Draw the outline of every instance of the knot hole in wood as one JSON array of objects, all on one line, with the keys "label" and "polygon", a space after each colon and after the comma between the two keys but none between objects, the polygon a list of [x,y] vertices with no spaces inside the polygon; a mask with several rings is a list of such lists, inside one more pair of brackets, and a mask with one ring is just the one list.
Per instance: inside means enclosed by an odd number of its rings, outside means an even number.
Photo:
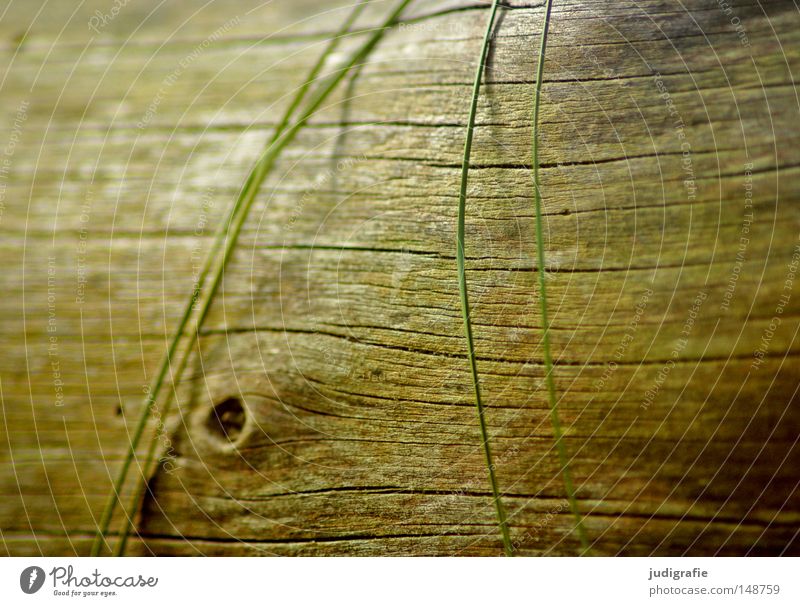
[{"label": "knot hole in wood", "polygon": [[210,433],[220,440],[236,442],[242,433],[247,419],[247,414],[244,406],[240,398],[236,397],[229,397],[212,407],[206,420],[206,427]]}]

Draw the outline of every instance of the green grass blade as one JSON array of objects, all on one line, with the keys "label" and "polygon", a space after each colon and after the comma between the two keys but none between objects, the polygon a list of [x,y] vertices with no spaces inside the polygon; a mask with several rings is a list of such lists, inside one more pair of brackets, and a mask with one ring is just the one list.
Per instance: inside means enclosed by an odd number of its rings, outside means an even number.
[{"label": "green grass blade", "polygon": [[311,86],[317,79],[327,59],[335,50],[342,38],[350,32],[350,28],[366,6],[369,0],[361,0],[358,4],[354,6],[347,18],[333,38],[331,38],[318,60],[307,76],[304,82],[298,90],[295,96],[285,112],[273,136],[273,141],[277,139],[283,132],[286,128],[291,118],[304,99]]},{"label": "green grass blade", "polygon": [[[267,149],[278,140],[285,130],[295,112],[305,98],[313,82],[315,82],[327,59],[335,50],[343,36],[347,35],[352,25],[366,6],[367,0],[361,0],[351,11],[335,36],[331,38],[287,108],[267,145]],[[142,474],[127,511],[115,550],[115,556],[124,555],[129,535],[133,525],[136,513],[141,505],[157,449],[157,436],[153,436],[141,470]],[[215,239],[205,261],[198,283],[202,286],[223,242],[232,222],[237,215],[245,198],[240,195],[232,206],[225,220],[221,223],[222,231]],[[197,328],[188,334],[189,340],[185,347],[177,368],[172,375],[172,384],[177,383],[182,376],[195,343],[198,337],[199,328],[204,322],[210,306],[204,304],[196,322]],[[169,392],[163,405],[162,418],[166,418],[170,410],[174,390]],[[255,172],[251,171],[241,191],[248,191],[253,185]],[[192,308],[196,301],[187,307]]]},{"label": "green grass blade", "polygon": [[583,554],[589,554],[589,543],[577,503],[574,486],[557,406],[557,398],[553,375],[553,366],[550,343],[550,327],[548,315],[542,211],[542,203],[539,174],[539,118],[542,83],[547,40],[552,6],[552,0],[548,0],[545,8],[536,76],[533,118],[532,158],[534,189],[535,221],[537,246],[537,256],[540,296],[540,310],[543,334],[542,344],[551,421],[553,428],[556,448],[566,493],[570,508],[575,520],[575,530],[579,538]]},{"label": "green grass blade", "polygon": [[485,66],[490,40],[498,5],[498,0],[493,0],[481,50],[480,60],[475,74],[462,163],[458,210],[457,245],[456,255],[462,315],[467,344],[468,356],[480,429],[493,497],[505,553],[509,556],[513,555],[513,548],[495,474],[485,416],[474,349],[465,271],[465,218],[469,165],[481,79]]},{"label": "green grass blade", "polygon": [[[109,526],[129,469],[139,443],[163,385],[180,340],[196,305],[200,302],[200,312],[191,338],[195,340],[223,277],[225,268],[231,256],[248,213],[263,182],[283,149],[287,146],[339,83],[353,67],[362,61],[377,44],[387,29],[395,23],[401,13],[412,0],[400,0],[383,24],[370,32],[368,39],[350,58],[347,64],[322,81],[317,92],[299,118],[292,126],[275,133],[249,175],[226,220],[221,225],[219,243],[215,240],[197,285],[204,283],[212,266],[216,267],[210,287],[204,291],[200,285],[194,289],[165,357],[152,384],[126,456],[99,524],[90,555],[97,556],[106,542]],[[315,78],[326,59],[323,55],[315,74]],[[214,263],[224,242],[223,257]],[[300,102],[289,105],[288,116]],[[304,96],[309,87],[303,86],[298,93]],[[179,367],[181,371],[185,366],[185,360]],[[362,3],[353,10],[363,9]],[[128,526],[132,517],[132,513],[127,518]],[[177,381],[180,376],[174,376],[172,381]]]},{"label": "green grass blade", "polygon": [[[105,506],[98,524],[98,529],[90,553],[92,557],[99,556],[102,549],[106,542],[106,536],[128,472],[134,456],[136,448],[141,439],[159,394],[162,388],[179,344],[180,337],[185,330],[201,292],[199,285],[207,276],[208,268],[204,267],[195,286],[170,343],[168,350],[161,362],[158,370],[148,388],[148,393],[143,404],[143,408],[133,434],[128,451],[113,485],[111,494]],[[225,234],[220,228],[219,233]]]}]

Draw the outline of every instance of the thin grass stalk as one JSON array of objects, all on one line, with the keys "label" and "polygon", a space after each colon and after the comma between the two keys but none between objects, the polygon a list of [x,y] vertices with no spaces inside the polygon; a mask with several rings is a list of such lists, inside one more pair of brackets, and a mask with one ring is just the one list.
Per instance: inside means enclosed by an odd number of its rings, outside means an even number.
[{"label": "thin grass stalk", "polygon": [[[395,23],[400,14],[412,0],[400,0],[393,11],[380,27],[373,30],[362,47],[353,53],[346,65],[329,76],[319,86],[318,91],[300,117],[293,125],[274,135],[266,149],[262,153],[247,179],[229,214],[230,220],[222,223],[228,228],[223,229],[222,240],[225,244],[222,258],[217,262],[210,289],[206,290],[200,303],[200,311],[193,335],[195,340],[205,318],[224,275],[224,270],[231,256],[248,213],[263,182],[283,149],[291,142],[313,113],[317,110],[338,84],[354,66],[362,61],[377,44],[387,29]],[[112,516],[119,499],[119,495],[135,452],[163,384],[180,339],[195,306],[199,300],[201,288],[195,288],[170,346],[148,396],[127,455],[113,488],[113,492],[103,513],[91,554],[96,557],[104,544]],[[210,261],[220,252],[218,247],[215,255],[209,255]],[[309,87],[303,87],[302,94],[306,93]],[[180,367],[185,369],[185,361]],[[128,516],[128,524],[132,516]]]},{"label": "thin grass stalk", "polygon": [[537,67],[532,125],[532,159],[534,190],[535,222],[537,249],[540,312],[543,333],[542,345],[551,422],[554,433],[555,444],[565,490],[571,511],[575,520],[575,529],[581,544],[582,554],[588,555],[590,547],[580,511],[578,507],[575,491],[557,405],[557,398],[553,374],[553,366],[550,342],[550,326],[548,313],[542,211],[542,202],[539,173],[539,127],[541,92],[546,48],[552,5],[552,0],[548,0],[545,9]]},{"label": "thin grass stalk", "polygon": [[475,355],[465,270],[465,215],[468,181],[469,165],[481,80],[485,65],[499,0],[493,0],[482,44],[480,59],[475,75],[463,155],[459,196],[456,252],[461,308],[467,347],[467,351],[481,436],[500,532],[505,553],[509,556],[514,555],[505,512],[502,502],[495,473],[485,416]]},{"label": "thin grass stalk", "polygon": [[[277,141],[285,130],[296,110],[300,106],[311,86],[316,80],[329,56],[334,52],[342,37],[348,34],[351,27],[366,6],[367,0],[361,0],[353,8],[335,36],[331,38],[322,53],[288,106],[267,145],[267,149]],[[142,474],[128,508],[114,553],[117,557],[124,554],[135,517],[142,502],[158,445],[157,435],[152,439],[141,470]],[[240,195],[232,206],[226,218],[220,225],[223,229],[220,239],[215,239],[203,266],[202,279],[197,282],[202,285],[232,222],[238,213],[244,198]],[[197,328],[189,333],[189,339],[179,360],[178,367],[172,375],[172,384],[176,384],[182,376],[193,348],[199,336],[199,328],[205,321],[210,305],[203,305],[196,321]],[[163,404],[162,418],[166,418],[170,410],[175,389],[168,393]],[[243,192],[248,190],[252,185],[255,174],[252,170],[242,188]]]}]

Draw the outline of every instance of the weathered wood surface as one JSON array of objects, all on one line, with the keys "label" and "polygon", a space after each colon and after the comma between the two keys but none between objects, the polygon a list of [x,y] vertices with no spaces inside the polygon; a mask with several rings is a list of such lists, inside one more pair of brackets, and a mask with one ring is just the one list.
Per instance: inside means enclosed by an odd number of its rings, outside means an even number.
[{"label": "weathered wood surface", "polygon": [[[581,506],[595,554],[798,554],[798,467],[800,291],[791,278],[800,240],[800,103],[794,81],[800,62],[800,16],[793,1],[733,2],[728,15],[717,1],[555,2],[543,100],[543,184],[556,385]],[[289,147],[254,208],[178,399],[183,416],[168,420],[171,461],[155,475],[131,554],[501,554],[467,371],[454,260],[456,193],[471,79],[486,15],[484,2],[420,2]],[[284,107],[345,11],[324,12],[318,1],[131,3],[95,34],[86,24],[97,9],[107,13],[114,4],[94,0],[80,4],[2,3],[2,176],[0,337],[3,422],[0,426],[0,541],[8,554],[85,554],[149,379],[172,330],[214,228]],[[559,475],[543,386],[529,155],[531,102],[541,6],[514,1],[499,22],[479,107],[468,208],[468,276],[491,441],[515,545],[522,554],[575,554],[577,546]],[[232,398],[246,408],[231,442],[214,422],[213,406]],[[389,4],[375,3],[360,24],[376,23]],[[749,47],[736,31],[734,17],[741,20]],[[695,191],[683,182],[693,170]]]}]

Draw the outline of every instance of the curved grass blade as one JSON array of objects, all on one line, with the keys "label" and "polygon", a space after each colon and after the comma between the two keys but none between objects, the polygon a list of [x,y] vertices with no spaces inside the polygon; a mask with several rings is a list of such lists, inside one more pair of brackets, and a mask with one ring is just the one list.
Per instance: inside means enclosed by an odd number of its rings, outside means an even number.
[{"label": "curved grass blade", "polygon": [[575,529],[581,544],[582,554],[588,554],[590,547],[577,502],[559,415],[557,405],[557,399],[553,375],[553,366],[550,343],[550,328],[547,304],[546,277],[543,233],[542,206],[539,173],[539,118],[543,71],[552,4],[552,0],[547,0],[543,21],[540,48],[537,66],[533,115],[532,122],[533,133],[532,144],[532,159],[534,190],[535,220],[537,247],[537,258],[540,295],[540,310],[543,334],[542,345],[546,376],[551,423],[553,427],[556,448],[566,493],[570,508],[575,520]]},{"label": "curved grass blade", "polygon": [[[247,215],[263,182],[283,149],[287,146],[339,83],[354,66],[362,61],[377,44],[387,29],[395,23],[401,13],[412,0],[400,0],[382,25],[371,32],[366,42],[352,54],[346,65],[329,76],[320,84],[317,92],[299,118],[292,126],[275,133],[250,173],[226,220],[222,223],[220,240],[217,246],[213,245],[207,260],[208,271],[201,271],[199,285],[206,279],[211,267],[215,267],[210,288],[205,291],[192,338],[196,338],[217,291]],[[154,380],[122,466],[101,519],[90,555],[97,556],[106,542],[106,535],[132,460],[163,385],[180,340],[195,307],[200,299],[201,287],[195,287],[164,359]],[[220,260],[214,263],[223,242],[225,246]],[[303,97],[309,88],[305,86],[301,90]],[[129,526],[133,515],[129,515],[126,522]],[[182,371],[186,364],[184,360],[179,367]],[[300,102],[291,104],[297,108]],[[177,381],[179,377],[174,375],[173,381]]]},{"label": "curved grass blade", "polygon": [[[267,145],[267,148],[275,143],[285,130],[296,110],[300,106],[312,84],[317,78],[329,56],[333,53],[343,36],[347,35],[353,24],[366,6],[367,0],[361,0],[353,8],[335,36],[331,38],[287,108]],[[151,474],[158,443],[157,434],[152,439],[141,470],[142,474],[125,515],[114,555],[119,556],[124,555],[129,535],[137,512],[142,503],[148,480]],[[218,253],[226,234],[239,210],[244,198],[240,195],[221,224],[222,231],[219,238],[215,237],[214,242],[205,261],[198,284],[202,285],[209,270]],[[190,357],[191,351],[199,336],[199,328],[203,325],[211,304],[204,304],[196,321],[196,329],[189,333],[189,339],[179,360],[178,367],[172,375],[173,385],[180,380]],[[163,405],[162,418],[166,418],[169,413],[175,389],[167,394]],[[243,192],[251,188],[255,172],[250,172],[242,189]]]},{"label": "curved grass blade", "polygon": [[369,0],[361,0],[353,8],[347,18],[338,31],[330,40],[312,69],[299,89],[283,116],[273,135],[273,138],[270,144],[276,140],[286,128],[291,118],[304,99],[312,83],[316,81],[327,59],[334,51],[342,38],[350,32],[350,28],[366,6]]},{"label": "curved grass blade", "polygon": [[465,218],[469,165],[481,79],[484,70],[499,0],[493,0],[489,17],[483,40],[479,64],[476,71],[472,94],[462,165],[458,209],[457,246],[456,254],[461,306],[471,374],[480,429],[493,497],[505,553],[509,556],[513,556],[513,548],[495,474],[480,387],[474,348],[465,271]]}]

